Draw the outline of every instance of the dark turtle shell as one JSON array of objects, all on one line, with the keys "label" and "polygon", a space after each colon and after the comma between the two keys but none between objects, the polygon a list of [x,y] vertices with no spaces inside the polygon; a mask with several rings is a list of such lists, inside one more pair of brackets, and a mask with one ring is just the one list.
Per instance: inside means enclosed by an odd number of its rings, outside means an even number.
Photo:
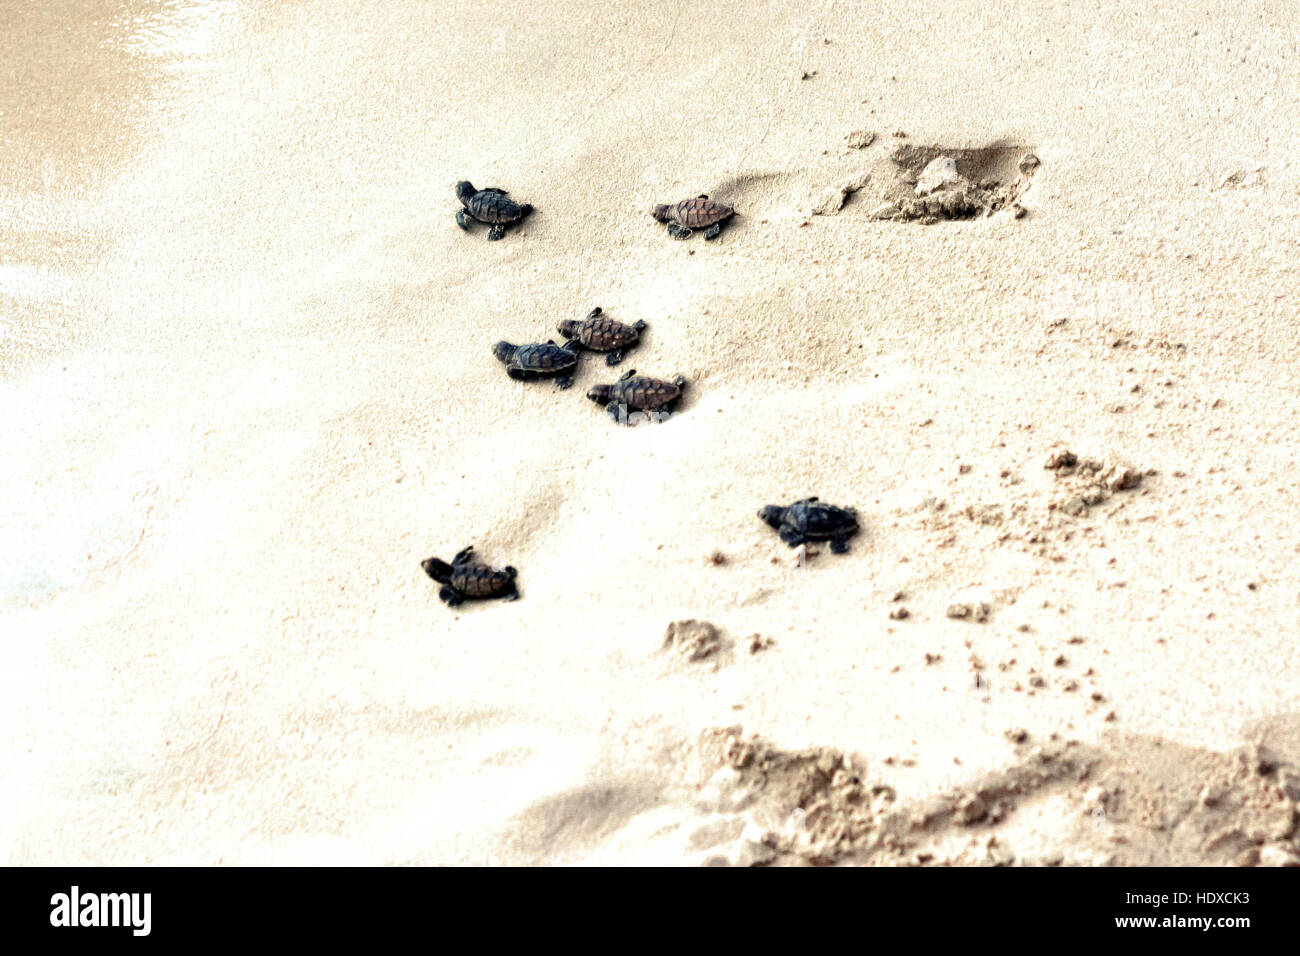
[{"label": "dark turtle shell", "polygon": [[620,380],[610,387],[608,402],[622,404],[633,410],[645,410],[658,408],[675,400],[681,393],[685,380],[680,377],[672,382],[645,376],[634,376]]},{"label": "dark turtle shell", "polygon": [[439,595],[444,602],[453,606],[460,604],[465,598],[479,599],[501,597],[513,600],[518,597],[516,569],[508,566],[498,570],[476,560],[473,556],[474,549],[472,545],[459,552],[450,564],[437,558],[428,558],[420,564],[427,575],[444,586]]},{"label": "dark turtle shell", "polygon": [[640,333],[645,327],[645,322],[639,322],[635,325],[628,325],[608,317],[598,308],[582,321],[569,320],[559,323],[558,330],[561,334],[578,342],[585,347],[594,351],[607,352],[630,346],[638,341]]},{"label": "dark turtle shell", "polygon": [[651,214],[661,222],[672,221],[691,229],[707,227],[726,219],[734,214],[734,207],[703,197],[698,197],[669,205],[655,207]]},{"label": "dark turtle shell", "polygon": [[848,538],[858,531],[858,516],[854,509],[825,504],[814,497],[794,502],[788,506],[769,505],[759,511],[759,517],[779,533],[783,541],[794,548],[809,540],[831,540],[833,551],[841,553],[848,550]]},{"label": "dark turtle shell", "polygon": [[784,518],[782,523],[813,539],[823,539],[836,537],[855,531],[858,527],[857,511],[823,503],[815,499],[806,499],[795,503],[786,508]]},{"label": "dark turtle shell", "polygon": [[492,224],[505,224],[515,222],[523,218],[531,208],[525,204],[517,204],[502,194],[484,191],[478,193],[465,204],[470,215],[482,222]]},{"label": "dark turtle shell", "polygon": [[481,222],[491,224],[508,224],[520,220],[533,209],[530,205],[517,203],[510,199],[507,193],[499,189],[493,188],[475,190],[471,183],[463,182],[458,184],[457,194],[468,213],[475,219]]},{"label": "dark turtle shell", "polygon": [[484,564],[476,563],[466,563],[454,566],[450,581],[451,586],[465,596],[472,598],[487,598],[499,596],[511,590],[516,576],[511,569],[498,570]]},{"label": "dark turtle shell", "polygon": [[494,348],[494,355],[509,367],[542,374],[559,372],[573,367],[578,359],[578,351],[548,342],[544,343],[515,346],[500,341]]}]

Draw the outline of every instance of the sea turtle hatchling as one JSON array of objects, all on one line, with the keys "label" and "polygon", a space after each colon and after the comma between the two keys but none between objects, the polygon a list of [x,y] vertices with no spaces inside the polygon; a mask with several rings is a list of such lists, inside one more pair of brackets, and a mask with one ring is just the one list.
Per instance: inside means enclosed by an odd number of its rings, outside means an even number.
[{"label": "sea turtle hatchling", "polygon": [[573,383],[573,371],[580,353],[580,347],[568,341],[563,347],[549,340],[545,343],[516,346],[504,341],[498,342],[493,348],[493,355],[506,366],[507,373],[513,380],[530,381],[545,377],[555,377],[557,386],[561,389],[568,389]]},{"label": "sea turtle hatchling", "polygon": [[[664,410],[678,399],[687,381],[680,375],[669,381],[643,376],[636,376],[635,370],[628,370],[612,385],[597,385],[587,392],[587,398],[606,406],[607,413],[617,422],[628,425],[630,412],[639,410],[653,413]],[[653,417],[667,417],[667,410]]]},{"label": "sea turtle hatchling", "polygon": [[859,530],[856,510],[822,503],[815,496],[797,501],[786,507],[771,505],[762,508],[758,513],[759,517],[778,532],[782,541],[791,547],[797,547],[811,540],[830,540],[830,551],[843,554],[849,550],[848,539]]},{"label": "sea turtle hatchling", "polygon": [[606,353],[606,364],[612,366],[622,361],[627,350],[638,342],[640,333],[646,328],[646,323],[640,320],[631,326],[607,317],[600,307],[596,307],[582,321],[566,320],[559,324],[558,331],[568,339],[571,346],[576,345],[595,351]]},{"label": "sea turtle hatchling", "polygon": [[710,199],[705,193],[695,198],[668,205],[655,205],[651,210],[652,217],[658,221],[666,223],[669,235],[676,239],[683,240],[689,238],[695,229],[704,229],[704,240],[716,239],[721,230],[723,222],[734,215],[734,207]]},{"label": "sea turtle hatchling", "polygon": [[439,592],[439,598],[450,606],[458,606],[466,599],[479,599],[502,598],[515,601],[520,596],[516,584],[517,570],[508,566],[499,570],[478,562],[473,556],[473,546],[468,546],[458,553],[450,564],[433,557],[421,562],[422,569],[435,581],[444,585]]},{"label": "sea turtle hatchling", "polygon": [[456,187],[456,195],[464,207],[456,212],[456,223],[467,232],[470,227],[470,218],[492,226],[487,236],[490,241],[500,240],[505,235],[505,226],[519,221],[534,210],[531,205],[517,203],[510,199],[507,192],[498,188],[476,189],[469,181],[459,181]]}]

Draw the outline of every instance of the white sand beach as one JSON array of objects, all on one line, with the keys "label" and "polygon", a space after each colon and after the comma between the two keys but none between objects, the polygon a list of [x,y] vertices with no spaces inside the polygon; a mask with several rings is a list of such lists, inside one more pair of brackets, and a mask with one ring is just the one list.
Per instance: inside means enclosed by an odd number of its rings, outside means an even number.
[{"label": "white sand beach", "polygon": [[[8,82],[0,91],[0,626],[0,860],[8,864],[1300,864],[1300,281],[1300,24],[1288,2],[1121,3],[1068,11],[1043,3],[388,2],[349,0],[1,0]],[[573,389],[510,380],[490,352],[494,341],[542,342],[594,307],[648,329],[620,367],[584,354]],[[872,216],[915,175],[903,157],[953,157],[964,178],[1018,182],[1016,200],[985,217],[929,223]],[[802,562],[755,513],[810,496],[858,509],[861,527],[846,555],[815,544]],[[518,567],[521,600],[444,605],[419,562],[472,544],[485,562]],[[584,393],[631,370],[688,381],[678,413],[662,423],[620,428]],[[503,188],[536,210],[497,242],[456,227],[456,181]],[[737,209],[717,240],[673,240],[647,210],[704,193]],[[696,661],[663,641],[672,621],[711,622],[721,643]]]}]

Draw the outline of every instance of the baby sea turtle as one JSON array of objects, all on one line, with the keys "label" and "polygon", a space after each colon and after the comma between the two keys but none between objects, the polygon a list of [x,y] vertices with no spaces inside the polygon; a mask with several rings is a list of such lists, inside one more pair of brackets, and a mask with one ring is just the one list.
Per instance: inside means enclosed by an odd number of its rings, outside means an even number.
[{"label": "baby sea turtle", "polygon": [[514,601],[520,597],[516,584],[517,570],[509,566],[499,570],[478,562],[473,557],[473,546],[468,546],[458,553],[450,565],[436,558],[428,558],[420,564],[431,579],[444,585],[439,592],[439,598],[450,606],[459,606],[466,598],[475,599],[502,598]]},{"label": "baby sea turtle", "polygon": [[456,212],[456,221],[461,228],[468,231],[470,227],[470,218],[491,225],[488,237],[492,242],[504,237],[506,225],[517,222],[534,210],[531,205],[517,203],[510,199],[506,191],[495,188],[479,190],[467,181],[459,181],[456,188],[457,196],[464,207]]},{"label": "baby sea turtle", "polygon": [[622,361],[627,350],[638,342],[640,332],[646,328],[645,321],[639,321],[632,325],[627,325],[605,316],[600,307],[595,307],[583,321],[565,320],[559,324],[558,331],[569,340],[569,346],[580,346],[595,351],[606,353],[606,364],[612,366]]},{"label": "baby sea turtle", "polygon": [[831,540],[830,550],[835,553],[843,553],[849,551],[848,538],[858,531],[857,513],[854,509],[839,507],[822,503],[814,496],[784,507],[772,505],[766,506],[757,513],[759,517],[778,532],[782,540],[793,548],[812,540]]},{"label": "baby sea turtle", "polygon": [[717,237],[722,227],[722,222],[734,215],[734,207],[712,200],[703,194],[695,198],[668,205],[655,205],[650,213],[658,222],[666,222],[669,235],[676,239],[685,239],[691,236],[694,229],[703,228],[706,241]]},{"label": "baby sea turtle", "polygon": [[580,347],[572,342],[560,346],[549,340],[545,343],[516,346],[504,341],[498,342],[493,348],[493,355],[506,366],[507,374],[514,380],[529,381],[544,377],[555,377],[557,386],[561,389],[568,389],[573,383],[573,371],[580,353]]},{"label": "baby sea turtle", "polygon": [[669,381],[635,375],[635,370],[628,370],[612,385],[596,385],[587,394],[588,398],[598,403],[606,405],[607,411],[616,422],[628,424],[629,412],[639,410],[648,411],[664,409],[678,399],[687,380],[680,375]]}]

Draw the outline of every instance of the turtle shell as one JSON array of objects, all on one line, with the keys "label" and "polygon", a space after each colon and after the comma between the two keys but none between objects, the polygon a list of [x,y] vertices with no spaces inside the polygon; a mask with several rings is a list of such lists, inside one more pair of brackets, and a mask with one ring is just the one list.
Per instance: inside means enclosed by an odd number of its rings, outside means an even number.
[{"label": "turtle shell", "polygon": [[675,383],[644,376],[635,376],[630,378],[620,380],[611,387],[610,402],[626,405],[630,409],[651,409],[658,408],[676,399],[681,393],[681,387]]},{"label": "turtle shell", "polygon": [[523,204],[516,203],[505,194],[495,190],[480,190],[464,202],[466,209],[473,218],[481,222],[491,224],[504,224],[518,221],[532,208]]},{"label": "turtle shell", "polygon": [[520,346],[515,352],[510,364],[521,369],[538,372],[557,372],[572,367],[578,360],[577,353],[551,343],[544,343]]},{"label": "turtle shell", "polygon": [[786,509],[783,523],[810,538],[831,538],[850,533],[858,528],[857,512],[852,509],[839,507],[816,501],[805,500],[794,503]]},{"label": "turtle shell", "polygon": [[693,229],[707,227],[724,220],[734,214],[733,207],[710,199],[699,197],[677,203],[669,208],[670,217],[679,224]]},{"label": "turtle shell", "polygon": [[600,315],[577,324],[575,338],[584,346],[595,351],[610,351],[628,346],[639,340],[639,330],[634,327],[605,316]]},{"label": "turtle shell", "polygon": [[450,582],[451,586],[465,596],[471,598],[483,598],[494,597],[509,591],[515,576],[505,570],[497,570],[487,565],[475,563],[467,563],[454,566]]}]

